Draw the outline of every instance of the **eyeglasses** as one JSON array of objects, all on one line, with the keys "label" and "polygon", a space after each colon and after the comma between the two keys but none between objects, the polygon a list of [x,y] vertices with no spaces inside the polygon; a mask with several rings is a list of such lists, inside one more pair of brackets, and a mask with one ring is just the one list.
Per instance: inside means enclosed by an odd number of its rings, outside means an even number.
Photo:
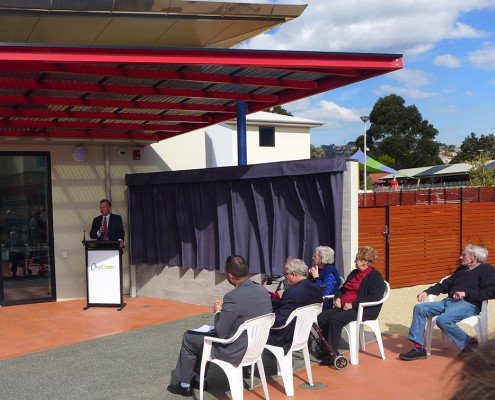
[{"label": "eyeglasses", "polygon": [[291,273],[289,272],[285,272],[283,275],[284,277],[290,275]]}]

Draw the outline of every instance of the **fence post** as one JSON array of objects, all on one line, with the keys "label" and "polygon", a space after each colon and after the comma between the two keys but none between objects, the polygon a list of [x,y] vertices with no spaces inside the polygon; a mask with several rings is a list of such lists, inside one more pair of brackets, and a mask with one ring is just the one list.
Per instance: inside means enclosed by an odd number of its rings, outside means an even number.
[{"label": "fence post", "polygon": [[428,192],[428,204],[431,205],[431,190],[429,187]]},{"label": "fence post", "polygon": [[389,261],[390,255],[390,207],[387,203],[386,210],[386,223],[385,230],[384,234],[386,235],[386,242],[385,240],[386,251],[385,258],[386,256],[385,271],[385,275],[386,275],[385,279],[390,283],[390,259]]},{"label": "fence post", "polygon": [[463,246],[463,187],[461,187],[460,190],[460,216],[459,220],[460,232],[460,236],[459,241],[460,245],[460,249],[462,252]]}]

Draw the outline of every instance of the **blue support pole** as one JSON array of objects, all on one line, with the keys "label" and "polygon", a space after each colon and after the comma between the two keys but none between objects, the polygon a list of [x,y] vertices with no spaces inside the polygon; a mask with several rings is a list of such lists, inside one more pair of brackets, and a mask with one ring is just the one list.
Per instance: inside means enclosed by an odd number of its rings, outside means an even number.
[{"label": "blue support pole", "polygon": [[247,149],[246,126],[247,104],[244,102],[239,102],[237,105],[237,127],[238,163],[239,166],[243,166],[247,165]]}]

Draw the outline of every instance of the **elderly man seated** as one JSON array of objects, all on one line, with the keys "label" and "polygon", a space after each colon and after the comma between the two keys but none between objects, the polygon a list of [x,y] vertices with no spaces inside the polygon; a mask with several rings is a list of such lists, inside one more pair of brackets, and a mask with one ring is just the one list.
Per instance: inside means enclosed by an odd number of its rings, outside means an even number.
[{"label": "elderly man seated", "polygon": [[[302,259],[287,259],[284,268],[284,276],[290,287],[284,291],[281,299],[275,306],[273,310],[276,316],[274,327],[284,326],[289,316],[296,308],[316,303],[322,303],[322,290],[319,285],[307,279],[308,275],[308,268]],[[285,328],[278,330],[271,330],[268,340],[268,344],[283,347],[285,352],[289,351],[292,341],[294,332],[295,320]]]},{"label": "elderly man seated", "polygon": [[[417,297],[420,303],[415,306],[413,312],[413,318],[408,338],[413,342],[414,346],[409,352],[400,354],[399,358],[406,361],[428,358],[424,346],[424,334],[427,317],[439,316],[436,322],[440,329],[448,335],[459,349],[463,352],[469,351],[473,347],[477,345],[476,339],[468,336],[457,324],[462,319],[479,314],[483,300],[495,297],[495,269],[489,264],[484,263],[489,253],[484,247],[468,244],[461,255],[461,266],[455,270],[451,276],[420,293]],[[431,302],[425,302],[429,294],[437,295],[445,292],[449,296],[441,301]]]}]

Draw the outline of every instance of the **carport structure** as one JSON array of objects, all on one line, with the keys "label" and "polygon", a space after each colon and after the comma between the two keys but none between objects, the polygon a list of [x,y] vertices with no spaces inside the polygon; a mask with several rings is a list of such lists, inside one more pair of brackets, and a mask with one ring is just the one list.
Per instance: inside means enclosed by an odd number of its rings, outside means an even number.
[{"label": "carport structure", "polygon": [[0,46],[0,137],[45,138],[65,138],[143,143],[154,142],[231,119],[238,113],[238,104],[245,104],[248,113],[258,111],[344,86],[402,68],[402,56],[397,54],[366,54],[183,48],[88,47],[43,45],[4,45]]}]

